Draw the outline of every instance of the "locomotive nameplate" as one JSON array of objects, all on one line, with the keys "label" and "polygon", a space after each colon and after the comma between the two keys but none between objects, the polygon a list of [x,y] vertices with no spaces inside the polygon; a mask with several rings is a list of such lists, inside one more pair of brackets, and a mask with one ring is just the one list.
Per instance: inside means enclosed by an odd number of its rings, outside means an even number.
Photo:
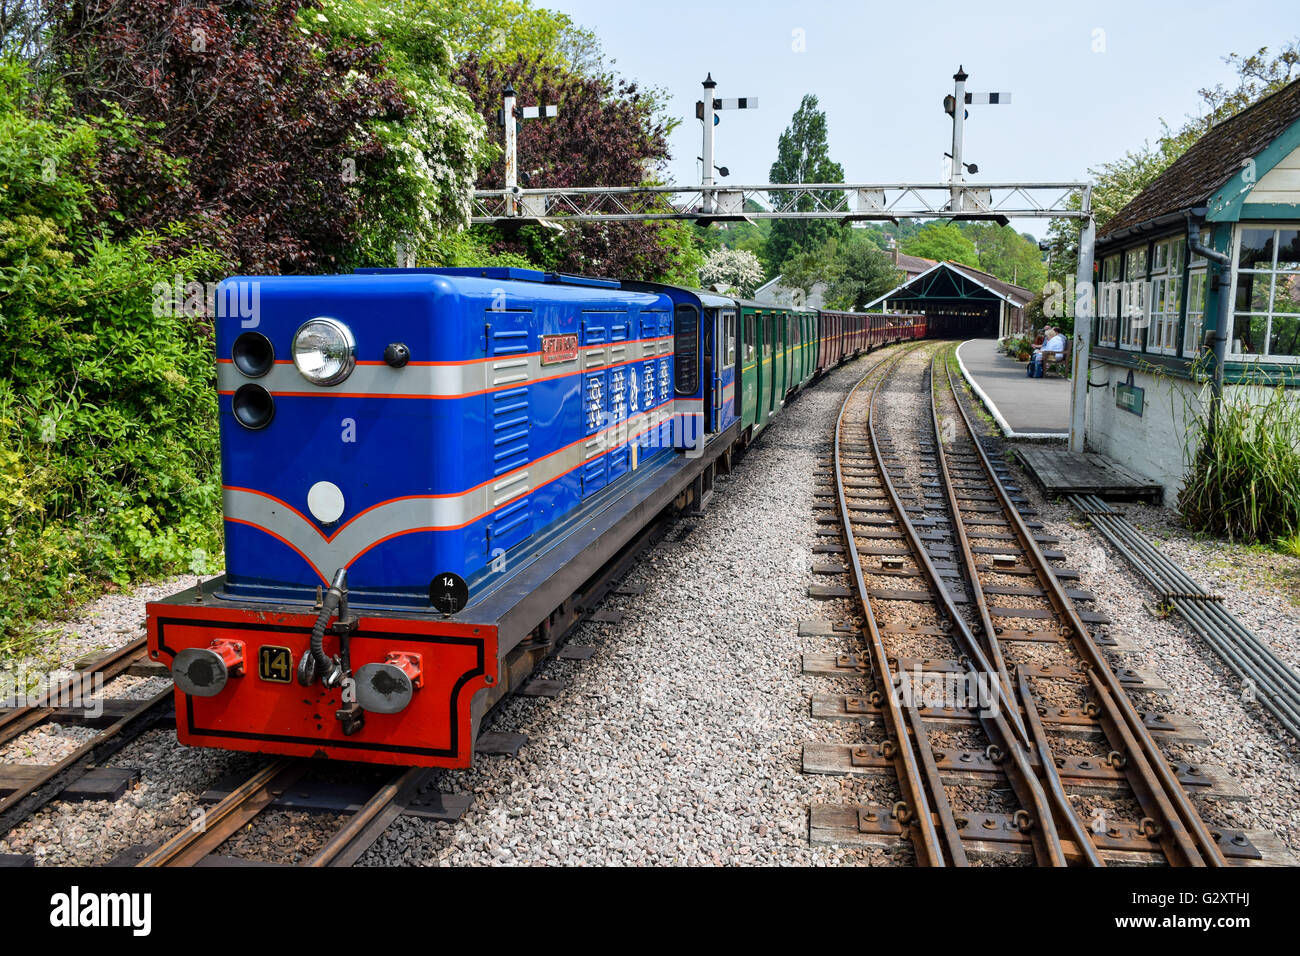
[{"label": "locomotive nameplate", "polygon": [[258,673],[260,678],[267,681],[283,683],[290,683],[293,675],[292,654],[289,648],[280,646],[264,645],[259,648],[258,661]]},{"label": "locomotive nameplate", "polygon": [[556,364],[576,360],[579,353],[579,338],[577,333],[569,334],[543,335],[541,339],[541,365]]}]

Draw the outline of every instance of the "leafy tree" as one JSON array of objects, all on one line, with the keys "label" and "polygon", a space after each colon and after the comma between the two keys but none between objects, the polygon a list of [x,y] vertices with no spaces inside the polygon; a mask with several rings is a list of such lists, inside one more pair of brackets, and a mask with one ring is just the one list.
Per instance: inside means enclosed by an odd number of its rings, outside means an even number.
[{"label": "leafy tree", "polygon": [[471,58],[506,65],[521,57],[544,67],[585,76],[597,76],[604,72],[604,60],[599,40],[594,32],[578,25],[568,16],[557,11],[533,6],[528,0],[459,0],[455,3],[425,4],[426,7],[438,7],[442,22],[441,28],[459,59]]},{"label": "leafy tree", "polygon": [[0,56],[13,57],[25,63],[34,73],[44,68],[49,46],[46,39],[53,6],[48,0],[0,0]]},{"label": "leafy tree", "polygon": [[979,258],[974,244],[954,222],[934,222],[925,226],[913,237],[902,244],[901,250],[907,254],[942,261],[951,261],[979,268]]},{"label": "leafy tree", "polygon": [[[834,183],[844,181],[843,167],[829,158],[827,120],[824,112],[819,110],[817,96],[809,94],[804,96],[790,123],[778,140],[778,155],[770,170],[770,181],[774,183]],[[768,267],[775,272],[792,254],[817,248],[836,234],[839,227],[835,221],[822,219],[774,220],[766,250]],[[775,192],[769,196],[775,210],[808,211],[814,209],[814,198],[808,195],[793,201],[787,193]],[[822,198],[829,199],[835,195],[831,193]]]},{"label": "leafy tree", "polygon": [[843,264],[837,236],[833,236],[820,246],[795,251],[785,260],[780,269],[781,285],[789,289],[800,290],[806,301],[818,285],[823,286],[823,294],[841,275]]},{"label": "leafy tree", "polygon": [[[28,620],[55,613],[107,580],[123,584],[135,577],[189,566],[192,549],[221,550],[215,376],[209,330],[202,320],[158,306],[156,288],[213,268],[212,256],[197,250],[169,259],[156,252],[166,236],[143,230],[116,241],[95,233],[92,214],[103,199],[91,177],[107,154],[121,149],[122,123],[104,124],[74,116],[56,86],[37,109],[32,105],[29,75],[22,64],[0,63],[0,529],[0,632],[9,637]],[[5,641],[0,655],[16,647]]]},{"label": "leafy tree", "polygon": [[[520,104],[558,104],[558,117],[519,124],[520,178],[524,185],[560,187],[604,185],[638,185],[667,161],[668,122],[657,115],[654,102],[642,96],[637,84],[609,76],[589,77],[560,71],[522,58],[506,66],[470,58],[460,66],[459,76],[484,120],[494,131],[503,88],[510,84],[518,91]],[[689,226],[674,222],[567,224],[563,233],[537,226],[500,226],[481,229],[493,251],[518,253],[546,268],[567,272],[694,283],[702,258]],[[479,169],[479,188],[504,188],[504,174],[499,162]]]},{"label": "leafy tree", "polygon": [[902,273],[895,268],[889,255],[876,248],[864,237],[862,241],[849,243],[842,259],[842,267],[839,274],[831,283],[827,299],[834,307],[842,309],[863,310],[868,304],[897,286],[902,278]]},{"label": "leafy tree", "polygon": [[384,46],[386,74],[397,83],[409,109],[397,118],[377,117],[365,124],[385,148],[368,166],[363,184],[368,202],[351,258],[365,264],[394,264],[399,249],[426,263],[445,263],[461,254],[464,246],[450,237],[469,224],[475,170],[498,156],[498,147],[488,139],[488,128],[465,90],[451,80],[455,70],[451,45],[444,39],[444,14],[422,14],[401,0],[326,0],[320,28],[328,32],[336,45],[361,45],[378,41]]},{"label": "leafy tree", "polygon": [[750,297],[764,280],[764,273],[759,259],[751,252],[722,247],[708,254],[699,273],[699,283],[702,288],[733,292],[743,297]]},{"label": "leafy tree", "polygon": [[100,155],[96,178],[108,187],[95,216],[118,236],[179,221],[231,268],[254,273],[333,270],[348,266],[350,249],[370,201],[361,183],[388,155],[382,138],[368,126],[374,120],[400,121],[412,115],[413,106],[384,69],[381,45],[332,42],[321,30],[329,20],[313,0],[272,0],[257,4],[197,0],[180,8],[166,0],[80,0],[67,3],[54,30],[61,71],[79,114],[109,118],[124,115],[144,120],[150,134]]},{"label": "leafy tree", "polygon": [[889,256],[874,247],[866,237],[848,237],[832,236],[826,243],[816,249],[798,252],[784,263],[781,271],[782,283],[785,287],[802,289],[807,296],[819,282],[825,286],[824,297],[827,307],[839,309],[863,309],[868,303],[896,286],[900,276]]},{"label": "leafy tree", "polygon": [[1179,135],[1194,134],[1188,145],[1214,125],[1246,108],[1265,96],[1287,85],[1300,75],[1300,36],[1282,46],[1275,56],[1269,57],[1268,47],[1261,47],[1253,54],[1246,56],[1232,53],[1222,59],[1236,70],[1238,77],[1237,86],[1226,90],[1221,83],[1212,88],[1202,88],[1198,93],[1206,107],[1205,115],[1186,124]]},{"label": "leafy tree", "polygon": [[1012,228],[994,223],[963,223],[963,232],[974,244],[977,252],[979,268],[999,278],[1030,290],[1040,290],[1046,280],[1046,269],[1036,240],[1016,232]]}]

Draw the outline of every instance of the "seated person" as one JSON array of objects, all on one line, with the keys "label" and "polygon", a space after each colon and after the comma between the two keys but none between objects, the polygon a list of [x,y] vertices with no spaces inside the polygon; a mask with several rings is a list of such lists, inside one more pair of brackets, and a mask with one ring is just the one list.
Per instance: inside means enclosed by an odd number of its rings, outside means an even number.
[{"label": "seated person", "polygon": [[1045,360],[1062,358],[1066,347],[1066,338],[1060,331],[1048,325],[1044,330],[1044,341],[1042,347],[1035,352],[1034,357]]}]

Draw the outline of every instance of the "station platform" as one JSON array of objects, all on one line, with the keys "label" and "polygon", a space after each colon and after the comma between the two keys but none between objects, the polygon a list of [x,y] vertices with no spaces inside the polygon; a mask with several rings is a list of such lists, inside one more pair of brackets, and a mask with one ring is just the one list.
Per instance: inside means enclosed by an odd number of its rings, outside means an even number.
[{"label": "station platform", "polygon": [[1068,439],[1071,395],[1070,380],[1062,377],[1027,378],[1026,365],[998,351],[996,339],[970,339],[958,346],[957,355],[964,377],[983,402],[1007,438],[1064,440]]},{"label": "station platform", "polygon": [[[1070,405],[1070,380],[1062,377],[1031,379],[1025,375],[1026,365],[998,351],[994,339],[976,339],[963,342],[956,352],[964,376],[1009,440],[1068,440]],[[1103,455],[1093,452],[1071,453],[1065,445],[1020,443],[1014,453],[1049,498],[1072,494],[1094,495],[1107,500],[1161,500],[1163,486],[1139,475]]]},{"label": "station platform", "polygon": [[1045,493],[1051,497],[1070,495],[1094,495],[1104,500],[1138,500],[1158,504],[1163,498],[1163,486],[1158,482],[1146,479],[1106,456],[1094,452],[1072,453],[1065,447],[1024,444],[1016,447],[1015,454]]}]

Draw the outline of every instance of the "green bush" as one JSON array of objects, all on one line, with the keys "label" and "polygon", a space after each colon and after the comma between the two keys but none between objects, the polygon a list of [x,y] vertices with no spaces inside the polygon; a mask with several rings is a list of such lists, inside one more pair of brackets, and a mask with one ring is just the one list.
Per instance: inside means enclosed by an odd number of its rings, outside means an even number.
[{"label": "green bush", "polygon": [[1269,387],[1240,388],[1229,391],[1223,398],[1216,428],[1211,426],[1209,405],[1189,409],[1188,458],[1192,464],[1185,484],[1178,497],[1179,510],[1192,529],[1249,542],[1271,543],[1278,539],[1293,539],[1300,531],[1300,407],[1289,398],[1286,387],[1280,385]]},{"label": "green bush", "polygon": [[52,615],[104,585],[189,567],[197,549],[216,556],[220,550],[220,495],[214,362],[208,326],[181,313],[155,308],[154,285],[218,268],[211,256],[198,250],[175,260],[154,253],[163,236],[145,232],[114,242],[87,232],[82,219],[97,192],[86,176],[97,150],[112,148],[113,137],[103,128],[69,117],[56,101],[38,111],[25,101],[25,75],[20,67],[0,64],[0,631],[8,635],[35,617]]},{"label": "green bush", "polygon": [[1031,338],[1027,336],[1012,336],[1007,338],[1003,347],[1005,352],[1010,356],[1015,357],[1022,353],[1027,352],[1032,353],[1034,349]]}]

